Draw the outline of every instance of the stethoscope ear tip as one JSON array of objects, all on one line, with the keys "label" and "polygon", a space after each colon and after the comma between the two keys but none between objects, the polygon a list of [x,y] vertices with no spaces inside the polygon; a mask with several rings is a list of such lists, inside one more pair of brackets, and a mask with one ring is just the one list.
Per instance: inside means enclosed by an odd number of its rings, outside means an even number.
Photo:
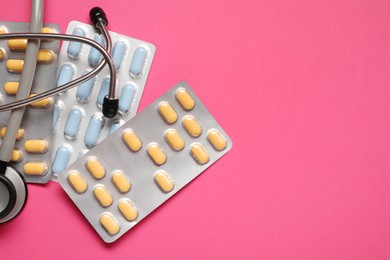
[{"label": "stethoscope ear tip", "polygon": [[99,7],[94,7],[90,10],[89,15],[89,16],[96,30],[98,30],[100,33],[100,23],[102,23],[106,26],[108,25],[108,21],[106,17],[106,15],[103,9]]},{"label": "stethoscope ear tip", "polygon": [[118,112],[119,105],[119,101],[118,98],[116,98],[112,99],[105,95],[102,108],[103,115],[108,118],[112,118],[115,117]]}]

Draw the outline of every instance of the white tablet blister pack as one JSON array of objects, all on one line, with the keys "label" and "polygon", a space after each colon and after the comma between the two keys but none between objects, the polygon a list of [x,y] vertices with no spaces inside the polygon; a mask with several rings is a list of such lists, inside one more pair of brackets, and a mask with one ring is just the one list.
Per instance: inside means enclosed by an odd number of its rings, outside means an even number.
[{"label": "white tablet blister pack", "polygon": [[[27,182],[36,183],[45,183],[50,180],[51,152],[51,144],[53,113],[54,103],[53,98],[48,98],[41,101],[33,103],[27,107],[17,137],[16,145],[11,157],[11,163],[24,177]],[[1,104],[10,103],[14,101],[19,86],[20,76],[23,67],[27,43],[27,39],[17,39],[13,40],[6,40],[0,41],[0,90]],[[59,41],[42,40],[40,44],[40,49],[38,54],[36,71],[30,95],[35,95],[51,89],[55,87],[56,77],[56,65],[57,55],[59,48]],[[13,33],[28,32],[29,28],[29,23],[4,22],[0,22],[0,33]],[[0,113],[0,137],[3,138],[5,134],[10,112]],[[59,27],[54,24],[47,24],[42,27],[42,32],[51,33],[59,33]]]},{"label": "white tablet blister pack", "polygon": [[[64,93],[58,94],[55,108],[53,125],[54,135],[53,142],[55,148],[52,153],[53,161],[52,167],[53,179],[57,179],[57,174],[63,170],[69,164],[73,162],[81,155],[86,152],[104,139],[136,114],[151,66],[155,51],[155,46],[149,43],[109,31],[112,41],[112,57],[115,63],[117,74],[117,95],[119,99],[119,112],[115,118],[109,119],[104,117],[101,110],[104,96],[108,94],[109,84],[109,70],[107,66],[97,75],[92,79]],[[101,54],[92,47],[76,42],[64,42],[60,52],[58,66],[57,87],[91,71],[101,61]],[[104,46],[105,44],[103,37],[95,31],[91,25],[75,21],[69,23],[66,33],[90,38]]]},{"label": "white tablet blister pack", "polygon": [[121,127],[114,133],[81,157],[60,174],[58,180],[62,187],[81,211],[105,242],[113,242],[130,229],[229,151],[232,146],[231,140],[201,102],[186,82],[180,82],[170,90]]}]

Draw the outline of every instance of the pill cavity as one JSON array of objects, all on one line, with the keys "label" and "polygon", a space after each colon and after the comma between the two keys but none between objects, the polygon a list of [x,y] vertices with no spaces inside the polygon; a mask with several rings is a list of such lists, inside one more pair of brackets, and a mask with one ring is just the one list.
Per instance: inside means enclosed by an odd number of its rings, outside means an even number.
[{"label": "pill cavity", "polygon": [[63,145],[62,145],[57,149],[52,166],[52,172],[55,173],[59,173],[63,171],[66,167],[68,163],[71,154],[71,150],[70,147]]},{"label": "pill cavity", "polygon": [[[97,50],[95,48],[91,47],[88,57],[88,62],[91,67],[95,67],[97,66],[99,62],[101,57],[101,53]],[[102,36],[98,34],[96,34],[94,38],[94,41],[98,43],[103,46],[104,46],[104,41]]]},{"label": "pill cavity", "polygon": [[65,138],[69,139],[73,139],[76,138],[82,119],[83,115],[83,113],[80,108],[72,108],[68,116],[64,131]]},{"label": "pill cavity", "polygon": [[131,188],[131,184],[127,178],[122,171],[118,170],[117,170],[112,173],[111,179],[113,183],[119,192],[123,193],[127,193]]},{"label": "pill cavity", "polygon": [[125,218],[126,220],[131,222],[132,221],[136,220],[138,216],[138,212],[136,208],[129,199],[121,199],[118,204],[118,208],[121,213]]},{"label": "pill cavity", "polygon": [[110,213],[103,213],[100,217],[99,219],[100,223],[109,235],[112,236],[116,235],[120,231],[120,227],[119,223],[114,216]]},{"label": "pill cavity", "polygon": [[227,146],[227,142],[226,140],[219,131],[215,129],[212,129],[208,131],[207,138],[208,140],[215,150],[220,151],[224,150]]},{"label": "pill cavity", "polygon": [[11,157],[11,162],[15,163],[19,163],[18,162],[22,161],[23,157],[23,153],[22,151],[18,149],[14,149],[12,152]]},{"label": "pill cavity", "polygon": [[119,100],[119,111],[122,113],[127,113],[129,110],[132,104],[137,88],[135,84],[129,82],[124,85],[121,91],[121,94]]},{"label": "pill cavity", "polygon": [[[56,86],[59,87],[71,81],[74,75],[74,68],[69,64],[65,64],[61,66],[58,78],[57,79]],[[62,94],[67,92],[62,92],[64,93],[59,93]]]},{"label": "pill cavity", "polygon": [[195,106],[195,102],[186,89],[182,88],[181,88],[177,90],[176,95],[176,99],[180,105],[184,110],[188,111],[192,110]]},{"label": "pill cavity", "polygon": [[161,148],[157,143],[151,143],[148,145],[147,152],[149,156],[156,165],[159,166],[165,163],[167,159],[167,158],[164,152]]},{"label": "pill cavity", "polygon": [[143,70],[147,55],[147,50],[145,47],[141,46],[140,46],[135,49],[131,63],[130,68],[130,75],[133,77],[137,77],[141,76],[141,74],[142,70]]},{"label": "pill cavity", "polygon": [[48,147],[49,145],[47,140],[41,139],[29,139],[31,140],[27,140],[24,144],[24,148],[26,152],[40,154],[46,153],[48,151]]},{"label": "pill cavity", "polygon": [[[21,129],[18,129],[16,137],[16,140],[19,141],[23,139],[25,134],[25,130],[20,128]],[[6,133],[7,127],[2,127],[0,130],[0,137],[3,138],[4,138],[4,137]]]},{"label": "pill cavity", "polygon": [[200,125],[192,115],[187,115],[189,116],[185,116],[183,120],[183,126],[189,135],[193,137],[198,137],[201,135],[202,131],[202,129]]},{"label": "pill cavity", "polygon": [[[84,104],[88,102],[90,96],[94,85],[96,80],[96,77],[94,77],[81,84],[77,87],[76,96],[77,99],[79,103]],[[91,71],[87,70],[89,71],[86,71],[82,74],[85,75],[87,74]]]},{"label": "pill cavity", "polygon": [[44,64],[52,63],[55,59],[56,61],[56,54],[51,50],[41,49],[43,50],[39,50],[37,60],[39,63]]},{"label": "pill cavity", "polygon": [[24,63],[24,60],[10,59],[6,61],[6,68],[9,72],[13,73],[17,73],[20,74],[22,72]]},{"label": "pill cavity", "polygon": [[[30,104],[31,107],[36,108],[45,109],[51,107],[53,102],[52,100],[54,99],[50,98],[45,98],[47,99],[43,99]],[[38,94],[30,94],[29,97],[33,97],[37,95]]]},{"label": "pill cavity", "polygon": [[[78,58],[80,54],[81,46],[82,48],[82,43],[74,41],[73,41],[69,43],[67,51],[69,59],[74,59],[74,60]],[[85,37],[85,31],[81,28],[78,27],[74,29],[72,33],[73,35]]]},{"label": "pill cavity", "polygon": [[159,104],[158,112],[166,123],[168,124],[172,124],[176,122],[177,120],[177,114],[175,110],[172,107],[169,102],[164,101]]},{"label": "pill cavity", "polygon": [[99,203],[101,206],[105,208],[110,206],[112,204],[113,200],[111,195],[103,184],[99,184],[95,186],[93,193],[96,199]]},{"label": "pill cavity", "polygon": [[19,84],[19,82],[6,82],[4,85],[4,91],[9,95],[16,95],[18,90]]},{"label": "pill cavity", "polygon": [[203,165],[209,162],[209,155],[208,153],[203,146],[199,143],[195,143],[191,145],[191,153],[192,157],[196,160],[196,162]]},{"label": "pill cavity", "polygon": [[167,193],[171,192],[174,188],[174,183],[173,181],[168,174],[168,173],[162,170],[158,170],[154,175],[154,180],[155,182],[162,192]]},{"label": "pill cavity", "polygon": [[110,79],[109,77],[105,77],[102,82],[101,85],[98,95],[97,99],[97,103],[98,107],[102,107],[102,106],[104,99],[105,96],[108,95],[109,89],[109,85]]},{"label": "pill cavity", "polygon": [[85,192],[87,190],[88,186],[87,182],[85,180],[78,171],[72,171],[68,173],[67,178],[68,183],[70,184],[74,191],[80,194]]},{"label": "pill cavity", "polygon": [[90,174],[96,179],[101,179],[105,176],[106,172],[105,168],[104,167],[99,161],[96,157],[92,157],[88,159],[86,163],[86,167]]},{"label": "pill cavity", "polygon": [[104,118],[102,114],[100,113],[95,113],[91,118],[88,125],[84,138],[84,142],[87,147],[90,148],[94,147],[97,143],[98,138],[101,130],[104,125]]},{"label": "pill cavity", "polygon": [[44,175],[47,171],[47,165],[45,162],[39,161],[31,161],[24,164],[23,169],[24,173],[28,175]]},{"label": "pill cavity", "polygon": [[122,139],[127,146],[132,152],[136,152],[140,150],[142,146],[142,142],[141,141],[136,134],[132,129],[126,129],[123,131],[122,138]]},{"label": "pill cavity", "polygon": [[116,71],[117,70],[121,69],[120,68],[126,52],[127,46],[125,42],[120,40],[119,39],[114,45],[112,53],[112,58],[115,64]]},{"label": "pill cavity", "polygon": [[185,144],[183,139],[177,131],[176,129],[168,129],[165,134],[165,139],[171,148],[176,151],[179,151],[183,149]]},{"label": "pill cavity", "polygon": [[114,121],[113,121],[110,127],[108,135],[111,135],[113,133],[124,124],[124,121],[122,120],[116,120]]}]

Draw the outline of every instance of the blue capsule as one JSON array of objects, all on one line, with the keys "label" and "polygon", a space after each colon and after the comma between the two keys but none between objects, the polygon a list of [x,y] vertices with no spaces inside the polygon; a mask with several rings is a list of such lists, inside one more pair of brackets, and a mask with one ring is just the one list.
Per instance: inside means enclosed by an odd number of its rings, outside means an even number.
[{"label": "blue capsule", "polygon": [[79,128],[83,115],[83,113],[80,108],[72,108],[68,116],[64,131],[65,137],[68,139],[72,139],[76,138]]},{"label": "blue capsule", "polygon": [[88,125],[84,138],[84,142],[87,147],[90,148],[94,147],[97,143],[98,138],[101,130],[104,125],[104,120],[103,115],[99,113],[95,113],[91,118]]},{"label": "blue capsule", "polygon": [[[84,104],[88,102],[93,86],[95,82],[95,77],[94,77],[89,80],[85,82],[78,86],[76,94],[76,97],[79,103]],[[90,72],[91,71],[86,71],[82,74],[84,75]]]},{"label": "blue capsule", "polygon": [[57,149],[56,153],[52,166],[52,172],[55,173],[59,173],[63,171],[66,167],[68,163],[71,154],[71,150],[67,147],[62,145]]},{"label": "blue capsule", "polygon": [[[74,73],[74,70],[71,64],[65,64],[61,66],[58,78],[57,79],[56,87],[59,87],[71,81],[73,77]],[[64,94],[62,93],[61,93],[59,94]]]},{"label": "blue capsule", "polygon": [[119,111],[122,113],[127,113],[133,101],[136,91],[137,88],[134,83],[129,83],[131,82],[127,83],[123,86],[119,100]]},{"label": "blue capsule", "polygon": [[[73,41],[69,43],[67,51],[69,58],[74,60],[78,58],[79,56],[82,44],[79,42],[78,42]],[[72,33],[73,35],[85,37],[85,32],[83,29],[79,28],[75,28]]]},{"label": "blue capsule", "polygon": [[130,75],[133,77],[138,77],[140,76],[144,66],[146,60],[147,54],[147,50],[142,46],[138,46],[134,52],[134,53],[130,67]]},{"label": "blue capsule", "polygon": [[97,103],[98,107],[101,107],[103,103],[104,99],[105,96],[108,95],[109,91],[109,85],[110,79],[109,77],[105,77],[102,82],[98,95],[97,99]]},{"label": "blue capsule", "polygon": [[108,135],[111,135],[113,133],[125,123],[123,120],[117,120],[113,122],[112,123],[110,127]]},{"label": "blue capsule", "polygon": [[120,68],[125,55],[127,46],[125,42],[121,41],[117,41],[114,46],[113,49],[112,54],[112,58],[115,64],[116,70],[119,70]]},{"label": "blue capsule", "polygon": [[[95,48],[91,47],[88,57],[88,62],[91,67],[95,67],[97,66],[99,62],[101,57],[101,53],[97,50]],[[95,34],[94,41],[96,42],[103,46],[104,45],[104,41],[102,36],[98,34],[96,36]]]}]

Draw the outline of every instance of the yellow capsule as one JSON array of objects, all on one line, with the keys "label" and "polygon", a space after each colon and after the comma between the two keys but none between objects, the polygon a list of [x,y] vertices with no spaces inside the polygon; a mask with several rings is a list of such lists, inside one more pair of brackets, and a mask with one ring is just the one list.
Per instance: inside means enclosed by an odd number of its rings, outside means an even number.
[{"label": "yellow capsule", "polygon": [[162,170],[158,170],[154,175],[154,180],[155,182],[162,192],[167,193],[171,192],[174,188],[174,183],[168,174],[168,173]]},{"label": "yellow capsule", "polygon": [[[16,139],[18,141],[23,139],[24,137],[24,133],[25,133],[24,129],[18,129]],[[7,127],[2,127],[0,130],[0,137],[3,138],[4,138],[6,131]]]},{"label": "yellow capsule", "polygon": [[212,129],[208,131],[208,133],[207,138],[215,150],[220,151],[224,150],[227,146],[227,142],[225,138],[223,137],[219,131],[215,129]]},{"label": "yellow capsule", "polygon": [[167,124],[172,124],[176,122],[177,120],[177,114],[170,104],[168,102],[164,101],[160,103],[158,111],[164,120]]},{"label": "yellow capsule", "polygon": [[0,26],[0,34],[2,34],[7,33],[7,29],[3,26]]},{"label": "yellow capsule", "polygon": [[117,170],[112,173],[112,177],[111,179],[113,183],[119,192],[124,193],[128,192],[131,188],[131,184],[126,177],[122,171],[118,170]]},{"label": "yellow capsule", "polygon": [[[31,107],[37,108],[41,108],[42,109],[51,107],[52,103],[53,103],[51,98],[47,98],[33,103],[31,103]],[[38,95],[36,94],[31,94],[28,96],[32,97]]]},{"label": "yellow capsule", "polygon": [[4,91],[9,95],[16,95],[18,90],[19,84],[19,82],[13,82],[9,81],[4,84]]},{"label": "yellow capsule", "polygon": [[9,40],[8,41],[8,47],[13,51],[25,51],[27,46],[27,39],[11,39]]},{"label": "yellow capsule", "polygon": [[40,63],[47,64],[52,62],[56,59],[56,55],[53,51],[44,49],[40,50],[39,49],[37,60]]},{"label": "yellow capsule", "polygon": [[133,221],[137,219],[138,215],[138,211],[128,199],[122,199],[119,201],[118,208],[119,210],[126,219],[126,220],[131,221]]},{"label": "yellow capsule", "polygon": [[130,150],[133,152],[136,152],[140,150],[142,146],[142,143],[138,137],[132,129],[125,129],[123,132],[122,139]]},{"label": "yellow capsule", "polygon": [[158,144],[156,143],[151,143],[148,145],[147,152],[148,154],[155,164],[159,166],[160,165],[164,164],[166,162],[167,158],[165,154]]},{"label": "yellow capsule", "polygon": [[42,154],[47,152],[48,148],[48,141],[47,141],[43,139],[29,139],[31,140],[27,140],[24,144],[24,150],[30,153],[35,153]]},{"label": "yellow capsule", "polygon": [[41,29],[41,33],[57,33],[57,32],[54,28],[50,27],[42,27]]},{"label": "yellow capsule", "polygon": [[75,171],[72,171],[68,173],[67,179],[69,184],[70,184],[74,191],[80,194],[85,192],[87,190],[88,186],[87,182],[84,179],[79,172]]},{"label": "yellow capsule", "polygon": [[94,178],[99,180],[100,179],[101,179],[105,176],[106,172],[105,168],[104,167],[99,161],[97,158],[93,157],[92,157],[87,160],[86,167],[87,169]]},{"label": "yellow capsule", "polygon": [[5,51],[4,50],[0,48],[0,61],[2,61],[5,57]]},{"label": "yellow capsule", "polygon": [[21,73],[23,69],[24,61],[24,60],[9,59],[8,61],[7,59],[6,66],[7,70],[12,73]]},{"label": "yellow capsule", "polygon": [[20,162],[23,158],[23,153],[22,151],[18,149],[14,149],[12,152],[11,157],[11,162],[15,163]]},{"label": "yellow capsule", "polygon": [[188,111],[193,109],[195,105],[195,102],[186,89],[182,88],[181,88],[177,90],[176,95],[176,99],[181,106],[184,110]]},{"label": "yellow capsule", "polygon": [[177,131],[178,130],[172,129],[168,129],[165,134],[165,138],[167,142],[173,150],[178,151],[179,151],[183,149],[185,144],[184,141]]},{"label": "yellow capsule", "polygon": [[99,220],[101,224],[108,234],[112,236],[116,235],[120,230],[120,226],[118,222],[114,216],[110,213],[106,212],[101,215]]},{"label": "yellow capsule", "polygon": [[44,162],[36,161],[32,161],[24,164],[23,169],[24,173],[28,175],[42,175],[46,173],[47,171],[47,164]]},{"label": "yellow capsule", "polygon": [[110,206],[111,205],[113,201],[112,197],[105,187],[105,186],[98,184],[94,189],[94,195],[97,200],[101,206],[105,208]]},{"label": "yellow capsule", "polygon": [[189,116],[185,116],[183,120],[183,126],[186,130],[190,136],[194,137],[198,137],[200,136],[202,132],[202,128],[201,127],[194,117],[191,115],[187,115]]},{"label": "yellow capsule", "polygon": [[209,155],[202,145],[199,143],[195,143],[191,145],[191,153],[194,159],[200,164],[206,164],[209,160]]}]

